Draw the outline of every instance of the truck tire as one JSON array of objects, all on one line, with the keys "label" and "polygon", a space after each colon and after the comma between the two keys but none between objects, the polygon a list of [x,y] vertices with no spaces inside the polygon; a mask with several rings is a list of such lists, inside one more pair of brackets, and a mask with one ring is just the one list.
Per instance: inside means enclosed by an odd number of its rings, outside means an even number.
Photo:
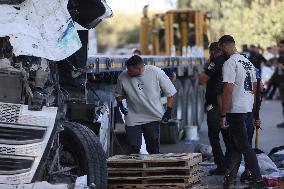
[{"label": "truck tire", "polygon": [[172,114],[172,118],[175,120],[179,121],[181,126],[183,126],[184,120],[184,112],[183,108],[184,100],[184,91],[183,86],[180,80],[177,80],[173,82],[173,83],[177,91],[175,101],[173,105]]},{"label": "truck tire", "polygon": [[181,138],[181,136],[180,136],[183,131],[183,119],[184,115],[183,106],[184,100],[183,102],[184,96],[184,92],[182,84],[179,80],[177,80],[173,82],[173,83],[177,91],[175,102],[174,101],[172,112],[172,118],[173,120],[166,124],[161,124],[160,135],[160,139],[161,143],[166,144],[175,144],[179,142]]},{"label": "truck tire", "polygon": [[178,122],[176,121],[171,121],[173,122],[169,122],[166,124],[161,123],[160,130],[160,142],[163,144],[175,144],[179,142],[181,137],[180,136],[180,127]]},{"label": "truck tire", "polygon": [[200,86],[197,86],[196,91],[196,101],[195,99],[196,105],[196,112],[195,110],[196,114],[196,118],[195,125],[199,126],[198,127],[198,129],[200,129],[202,124],[204,120],[205,110],[205,88],[206,87],[198,85]]},{"label": "truck tire", "polygon": [[67,153],[69,156],[72,155],[78,167],[75,174],[79,176],[87,175],[87,181],[90,186],[93,182],[96,186],[96,189],[105,189],[107,186],[107,174],[106,157],[98,138],[93,131],[86,127],[82,125],[77,123],[67,122],[63,122],[62,126],[65,130],[60,133],[60,143],[63,147],[61,152],[63,152],[60,156],[60,162],[61,166],[64,162],[64,152]]},{"label": "truck tire", "polygon": [[193,82],[194,84],[194,92],[195,96],[194,103],[195,101],[194,110],[194,114],[193,112],[194,118],[194,125],[198,126],[198,129],[200,129],[203,121],[204,120],[205,110],[205,87],[203,85],[199,85],[198,83],[198,79]]},{"label": "truck tire", "polygon": [[194,91],[195,93],[192,82],[190,79],[186,79],[184,83],[185,98],[184,103],[185,118],[186,120],[185,124],[189,126],[192,125],[193,125],[194,121],[195,102],[195,98]]}]

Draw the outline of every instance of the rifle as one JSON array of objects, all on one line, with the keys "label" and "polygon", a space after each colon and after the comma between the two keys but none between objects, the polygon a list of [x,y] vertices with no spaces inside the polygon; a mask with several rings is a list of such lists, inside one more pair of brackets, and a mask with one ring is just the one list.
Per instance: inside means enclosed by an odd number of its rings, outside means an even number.
[{"label": "rifle", "polygon": [[[256,69],[256,74],[257,82],[255,98],[256,98],[255,101],[254,114],[254,118],[257,120],[259,120],[259,113],[262,100],[262,97],[260,89],[261,80],[260,71],[259,69]],[[259,132],[258,134],[259,129],[260,128],[256,127],[256,131],[255,144],[255,148],[257,148],[258,150],[258,146]]]}]

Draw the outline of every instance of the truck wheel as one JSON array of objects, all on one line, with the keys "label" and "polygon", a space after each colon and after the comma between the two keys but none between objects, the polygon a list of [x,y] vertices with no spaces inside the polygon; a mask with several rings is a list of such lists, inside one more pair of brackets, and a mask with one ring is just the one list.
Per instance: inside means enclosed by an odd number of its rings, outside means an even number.
[{"label": "truck wheel", "polygon": [[186,79],[184,83],[185,98],[184,103],[185,107],[184,108],[186,117],[186,125],[193,125],[194,121],[194,117],[195,105],[195,98],[194,91],[195,93],[192,82],[190,79]]},{"label": "truck wheel", "polygon": [[60,134],[60,144],[62,145],[62,149],[60,152],[59,160],[62,167],[73,167],[68,174],[78,176],[87,175],[87,179],[88,185],[93,183],[96,185],[96,189],[105,189],[107,185],[107,176],[106,157],[100,142],[98,138],[93,131],[86,127],[80,124],[76,123],[69,122],[65,122],[61,125],[65,128]]},{"label": "truck wheel", "polygon": [[204,86],[198,86],[196,92],[196,121],[195,125],[199,126],[198,127],[199,130],[204,120],[205,110],[205,90]]},{"label": "truck wheel", "polygon": [[183,117],[184,117],[183,113],[184,113],[183,109],[183,105],[184,101],[183,102],[184,95],[183,91],[184,92],[182,84],[179,80],[177,80],[173,82],[173,83],[177,91],[176,97],[175,101],[173,105],[172,115],[173,121],[170,122],[166,124],[161,124],[160,135],[160,139],[161,143],[168,144],[173,144],[178,143],[181,138],[180,134],[181,135],[183,131],[182,125],[183,127]]},{"label": "truck wheel", "polygon": [[182,81],[177,80],[173,82],[173,83],[177,91],[177,92],[174,104],[173,103],[172,118],[175,120],[179,121],[181,126],[183,126],[184,120],[184,113],[183,109],[184,97],[184,91],[183,86],[181,82]]}]

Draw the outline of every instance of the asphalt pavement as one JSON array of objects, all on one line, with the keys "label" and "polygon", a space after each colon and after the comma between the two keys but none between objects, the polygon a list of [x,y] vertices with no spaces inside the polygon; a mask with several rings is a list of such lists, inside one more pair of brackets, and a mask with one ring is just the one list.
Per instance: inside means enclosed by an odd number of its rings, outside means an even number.
[{"label": "asphalt pavement", "polygon": [[[260,117],[262,124],[262,130],[259,130],[259,149],[263,150],[264,152],[269,153],[272,148],[279,146],[284,145],[284,128],[278,128],[275,126],[283,121],[281,102],[277,100],[278,101],[263,101],[260,112]],[[195,145],[199,143],[204,144],[209,144],[209,140],[207,135],[208,131],[206,121],[206,117],[200,129],[199,136],[200,140],[194,141],[191,145],[191,142],[183,141],[177,144],[173,144],[167,145],[165,144],[161,146],[161,153],[168,153],[173,152],[171,153],[193,152]],[[221,139],[221,143],[224,148],[222,139]],[[221,138],[221,134],[220,137]]]},{"label": "asphalt pavement", "polygon": [[[284,145],[284,128],[278,128],[275,126],[283,121],[281,102],[279,101],[263,101],[260,112],[260,116],[262,123],[262,130],[259,130],[259,148],[267,154],[274,147]],[[180,153],[185,152],[189,153],[194,152],[194,149],[197,144],[205,144],[210,145],[209,140],[207,134],[208,131],[206,121],[204,121],[200,130],[199,135],[199,140],[194,142],[190,141],[182,141],[177,144],[165,145],[161,145],[161,153]],[[211,165],[210,162],[206,165],[202,165],[205,175],[202,180],[201,184],[195,188],[222,188],[222,184],[223,176],[209,176],[208,171],[215,167],[211,158]],[[237,188],[245,188],[246,186],[238,182]],[[221,138],[221,143],[224,150],[224,144]],[[239,178],[236,179],[239,180]]]},{"label": "asphalt pavement", "polygon": [[[262,123],[262,130],[259,131],[259,149],[263,150],[267,155],[273,147],[284,145],[284,128],[278,128],[275,126],[283,121],[281,102],[279,101],[263,101],[260,112],[260,116]],[[177,144],[161,144],[161,153],[190,153],[194,152],[194,149],[197,144],[205,144],[210,145],[209,140],[207,134],[208,131],[206,121],[206,117],[200,129],[199,136],[200,140],[196,141],[181,141]],[[222,184],[223,176],[209,176],[208,171],[213,168],[215,168],[212,157],[206,164],[202,166],[204,171],[205,175],[202,180],[200,185],[195,188],[222,188]],[[119,127],[121,127],[121,132],[116,135],[116,141],[120,141],[114,147],[116,154],[126,154],[126,146],[125,133],[123,125]],[[247,187],[238,182],[238,188],[242,188]],[[221,138],[221,143],[224,150],[225,148],[222,139]],[[239,180],[239,178],[236,179]]]}]

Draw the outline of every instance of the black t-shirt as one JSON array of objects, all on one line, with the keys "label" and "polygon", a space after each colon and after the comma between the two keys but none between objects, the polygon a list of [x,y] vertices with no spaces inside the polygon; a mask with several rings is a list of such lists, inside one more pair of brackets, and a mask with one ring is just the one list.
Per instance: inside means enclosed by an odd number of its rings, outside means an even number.
[{"label": "black t-shirt", "polygon": [[284,53],[282,54],[280,54],[278,60],[278,62],[284,64]]},{"label": "black t-shirt", "polygon": [[250,60],[250,61],[255,67],[256,68],[260,70],[261,70],[261,64],[262,62],[266,63],[266,59],[260,54],[259,53],[251,52],[248,59]]},{"label": "black t-shirt", "polygon": [[[275,77],[276,83],[277,83],[279,84],[283,82],[284,79],[283,70],[279,71],[279,68],[276,68],[275,73],[278,75]],[[284,65],[284,54],[279,54],[278,63]],[[279,74],[280,73],[282,74]]]},{"label": "black t-shirt", "polygon": [[218,56],[213,59],[209,65],[205,70],[205,74],[209,76],[210,76],[210,78],[207,83],[206,90],[206,96],[205,94],[206,102],[206,106],[211,104],[216,106],[217,104],[218,106],[217,95],[217,94],[221,92],[220,90],[222,90],[222,69],[223,65],[226,60],[224,56]]}]

